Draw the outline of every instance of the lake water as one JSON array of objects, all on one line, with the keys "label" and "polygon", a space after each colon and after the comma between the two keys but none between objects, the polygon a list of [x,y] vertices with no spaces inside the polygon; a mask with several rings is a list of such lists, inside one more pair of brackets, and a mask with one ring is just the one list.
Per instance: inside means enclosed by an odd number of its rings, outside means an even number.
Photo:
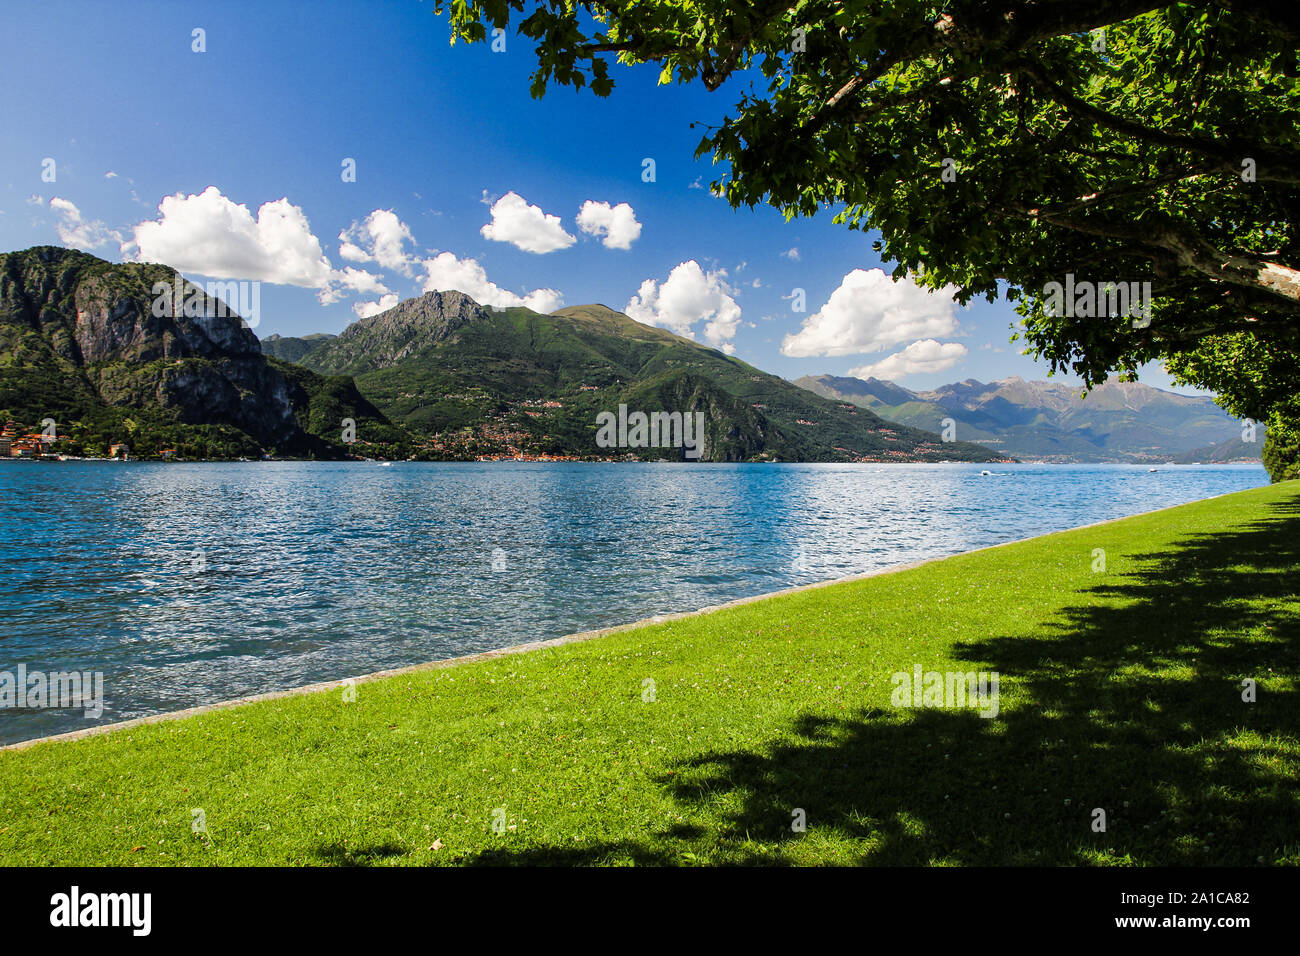
[{"label": "lake water", "polygon": [[123,719],[552,637],[1050,532],[1266,484],[1261,466],[1133,466],[836,465],[292,463],[168,464],[0,462],[0,586],[6,599],[0,635],[0,671],[103,671],[106,707],[98,721],[78,710],[0,709],[0,742],[6,743]]}]

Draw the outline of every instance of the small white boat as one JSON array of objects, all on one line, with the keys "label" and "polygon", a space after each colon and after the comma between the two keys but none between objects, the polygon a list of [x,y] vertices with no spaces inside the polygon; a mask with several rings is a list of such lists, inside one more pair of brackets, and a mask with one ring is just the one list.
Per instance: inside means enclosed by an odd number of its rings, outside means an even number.
[{"label": "small white boat", "polygon": [[982,470],[981,472],[981,476],[990,476],[991,472],[988,470]]}]

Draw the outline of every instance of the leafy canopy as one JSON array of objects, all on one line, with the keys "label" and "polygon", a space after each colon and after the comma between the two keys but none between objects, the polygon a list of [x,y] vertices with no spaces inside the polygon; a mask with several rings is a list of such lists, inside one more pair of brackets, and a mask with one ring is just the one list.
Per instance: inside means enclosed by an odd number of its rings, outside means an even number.
[{"label": "leafy canopy", "polygon": [[[599,3],[550,0],[437,0],[435,9],[449,13],[454,40],[480,41],[511,24],[536,44],[535,97],[555,83],[611,93],[610,62],[659,64],[661,82],[700,82],[715,90],[733,79],[744,86],[734,110],[698,147],[725,171],[715,188],[735,206],[769,203],[791,218],[829,209],[850,228],[879,230],[877,249],[895,270],[931,287],[954,286],[959,301],[1005,294],[1017,302],[1030,351],[1092,383],[1159,357],[1188,356],[1176,369],[1190,381],[1233,389],[1237,380],[1213,370],[1224,349],[1272,355],[1296,348],[1300,324],[1300,254],[1293,226],[1300,172],[1300,55],[1300,5],[1261,0],[1173,3],[1148,0],[811,0],[736,4],[730,0],[631,0]],[[1135,323],[1126,315],[1071,317],[1046,310],[1044,285],[1067,277],[1094,282],[1151,282],[1150,324]],[[1272,392],[1300,393],[1295,363],[1271,362]]]}]

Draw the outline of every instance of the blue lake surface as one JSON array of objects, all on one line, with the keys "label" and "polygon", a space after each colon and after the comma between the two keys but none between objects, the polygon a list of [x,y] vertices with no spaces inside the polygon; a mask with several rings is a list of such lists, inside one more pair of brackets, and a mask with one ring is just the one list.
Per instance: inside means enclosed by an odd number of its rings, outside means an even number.
[{"label": "blue lake surface", "polygon": [[283,463],[190,464],[0,462],[0,585],[7,600],[0,635],[0,671],[103,671],[106,707],[97,722],[77,710],[0,709],[0,742],[6,742],[566,634],[1004,542],[1267,484],[1260,465],[1213,466],[1025,465],[842,465]]}]

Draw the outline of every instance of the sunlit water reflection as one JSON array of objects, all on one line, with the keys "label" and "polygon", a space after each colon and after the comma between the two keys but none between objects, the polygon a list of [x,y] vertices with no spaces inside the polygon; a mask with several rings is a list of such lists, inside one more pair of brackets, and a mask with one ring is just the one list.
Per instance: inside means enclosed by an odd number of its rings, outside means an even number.
[{"label": "sunlit water reflection", "polygon": [[[1266,484],[1260,466],[1111,466],[526,464],[307,463],[149,464],[0,462],[0,582],[8,599],[0,639],[0,670],[103,670],[107,705],[101,721],[116,720],[551,637],[984,546]],[[0,710],[0,743],[89,726],[80,710]]]}]

